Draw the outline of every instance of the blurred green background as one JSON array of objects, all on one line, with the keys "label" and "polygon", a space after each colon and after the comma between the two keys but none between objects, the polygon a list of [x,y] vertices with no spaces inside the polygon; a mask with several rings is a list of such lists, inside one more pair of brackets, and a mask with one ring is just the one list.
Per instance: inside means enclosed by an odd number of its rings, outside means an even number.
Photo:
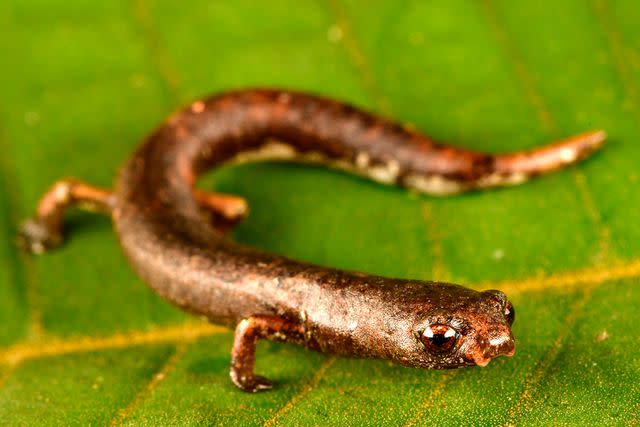
[{"label": "blurred green background", "polygon": [[[640,328],[636,317],[640,301],[640,192],[637,166],[640,161],[640,9],[636,0],[446,1],[157,1],[3,0],[0,6],[0,420],[9,425],[180,425],[251,424],[284,425],[573,424],[636,424],[640,416]],[[107,219],[74,212],[68,220],[69,240],[63,248],[38,259],[17,252],[12,241],[18,221],[31,213],[41,192],[60,176],[75,176],[96,185],[109,186],[120,164],[145,134],[178,106],[210,93],[247,86],[275,86],[307,90],[339,98],[413,125],[438,139],[478,150],[503,151],[527,148],[591,128],[605,128],[611,139],[605,150],[580,166],[511,189],[443,198],[421,196],[324,169],[291,165],[259,164],[226,169],[207,177],[203,186],[247,197],[252,215],[233,234],[238,241],[316,263],[392,276],[455,281],[479,288],[498,287],[508,292],[516,307],[517,356],[494,360],[488,367],[442,372],[407,369],[381,361],[336,359],[288,345],[261,343],[257,369],[278,383],[274,391],[257,395],[239,393],[227,378],[231,333],[185,315],[163,302],[135,277],[121,255]]]}]

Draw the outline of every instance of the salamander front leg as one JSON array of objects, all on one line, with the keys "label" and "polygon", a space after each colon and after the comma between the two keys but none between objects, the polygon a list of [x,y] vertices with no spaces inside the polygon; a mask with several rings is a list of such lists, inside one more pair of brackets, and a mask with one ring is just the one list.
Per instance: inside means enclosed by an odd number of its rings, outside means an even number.
[{"label": "salamander front leg", "polygon": [[87,210],[110,214],[115,203],[112,191],[94,187],[74,179],[65,179],[56,182],[40,199],[35,216],[22,224],[19,231],[18,244],[30,252],[39,254],[59,245],[63,240],[62,234],[63,220],[64,215],[68,208],[74,206]]},{"label": "salamander front leg", "polygon": [[273,385],[269,380],[254,373],[255,357],[256,346],[259,339],[264,339],[300,343],[304,341],[304,331],[302,325],[288,321],[276,316],[252,316],[241,321],[236,327],[231,357],[230,377],[236,386],[246,392],[256,392],[271,389]]}]

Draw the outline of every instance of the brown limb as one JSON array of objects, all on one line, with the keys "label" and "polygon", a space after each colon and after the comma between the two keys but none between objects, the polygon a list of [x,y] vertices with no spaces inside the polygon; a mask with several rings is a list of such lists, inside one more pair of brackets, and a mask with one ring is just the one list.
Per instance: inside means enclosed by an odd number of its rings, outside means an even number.
[{"label": "brown limb", "polygon": [[228,232],[242,220],[245,218],[248,212],[248,205],[245,199],[238,196],[219,193],[209,193],[198,189],[194,189],[194,196],[201,207],[205,209],[211,216],[210,220],[216,229],[224,233]]},{"label": "brown limb", "polygon": [[252,316],[241,321],[236,328],[232,350],[230,376],[236,386],[246,392],[256,392],[272,388],[272,384],[269,380],[254,373],[255,357],[256,346],[259,339],[265,339],[301,343],[304,339],[304,331],[302,325],[274,316]]},{"label": "brown limb", "polygon": [[64,179],[56,182],[41,198],[38,205],[35,217],[24,222],[21,226],[19,232],[19,244],[27,250],[33,253],[42,253],[62,243],[63,239],[62,232],[64,215],[69,207],[75,207],[94,212],[111,213],[114,205],[114,197],[112,192],[108,190],[94,187],[74,179]]}]

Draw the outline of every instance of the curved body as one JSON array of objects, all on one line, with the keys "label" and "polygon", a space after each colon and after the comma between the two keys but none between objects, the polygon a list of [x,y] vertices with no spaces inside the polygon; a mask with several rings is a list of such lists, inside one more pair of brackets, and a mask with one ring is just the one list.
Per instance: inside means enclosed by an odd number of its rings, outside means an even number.
[{"label": "curved body", "polygon": [[[337,101],[300,93],[274,90],[246,90],[219,95],[194,103],[173,115],[148,137],[122,168],[113,194],[106,192],[96,203],[111,213],[121,246],[134,269],[155,292],[185,310],[206,316],[210,321],[236,328],[231,377],[245,392],[266,389],[269,382],[253,374],[255,340],[263,338],[294,342],[319,351],[352,356],[385,358],[407,365],[428,368],[450,368],[485,363],[498,354],[513,354],[514,347],[510,327],[514,311],[502,293],[496,291],[478,292],[451,284],[385,278],[325,268],[244,247],[229,240],[209,214],[230,205],[225,201],[212,207],[193,194],[198,175],[223,163],[271,159],[313,162],[352,172],[386,184],[395,184],[434,194],[446,194],[474,189],[518,183],[583,158],[602,144],[605,133],[592,132],[532,151],[500,155],[490,155],[439,145],[416,132]],[[56,202],[42,200],[38,221],[50,230],[60,226],[60,213],[46,224]],[[35,225],[23,233],[32,242],[38,240]],[[442,343],[455,343],[444,352]]]}]

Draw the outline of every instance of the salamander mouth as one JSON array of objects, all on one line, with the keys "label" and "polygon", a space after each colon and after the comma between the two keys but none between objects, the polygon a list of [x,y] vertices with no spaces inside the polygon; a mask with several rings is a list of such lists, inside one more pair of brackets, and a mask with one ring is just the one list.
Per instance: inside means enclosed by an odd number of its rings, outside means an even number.
[{"label": "salamander mouth", "polygon": [[477,365],[481,367],[487,366],[492,359],[498,356],[505,356],[510,357],[515,354],[515,347],[513,341],[510,341],[497,348],[493,347],[489,350],[489,354],[481,349],[476,349],[468,354],[468,359],[472,361]]}]

